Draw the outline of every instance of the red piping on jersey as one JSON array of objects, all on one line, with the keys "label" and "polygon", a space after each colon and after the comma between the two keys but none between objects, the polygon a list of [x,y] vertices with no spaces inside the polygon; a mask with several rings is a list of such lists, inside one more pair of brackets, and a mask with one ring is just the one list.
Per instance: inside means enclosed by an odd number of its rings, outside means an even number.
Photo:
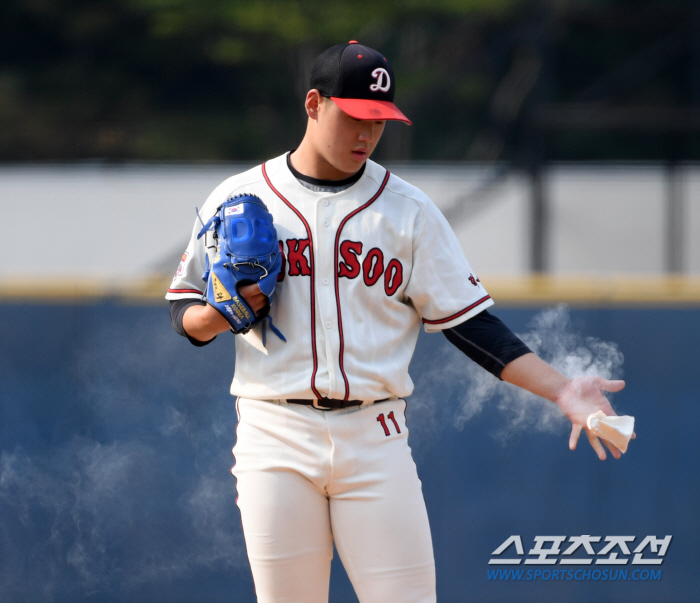
[{"label": "red piping on jersey", "polygon": [[178,294],[181,293],[194,293],[202,295],[203,293],[204,292],[194,289],[168,289],[168,293]]},{"label": "red piping on jersey", "polygon": [[311,271],[310,280],[311,322],[312,353],[313,359],[313,369],[311,379],[311,388],[314,394],[318,398],[325,397],[319,393],[315,386],[315,379],[318,367],[318,361],[316,349],[315,324],[315,298],[314,275],[314,261],[313,242],[311,230],[306,220],[303,216],[272,184],[266,170],[266,162],[262,166],[262,173],[267,184],[271,189],[297,216],[303,224],[306,230],[309,241],[310,271]]},{"label": "red piping on jersey", "polygon": [[387,170],[384,178],[378,190],[372,198],[363,205],[354,210],[343,219],[340,224],[337,231],[334,250],[334,274],[338,322],[339,336],[339,366],[345,385],[345,392],[344,400],[349,400],[350,389],[348,380],[344,370],[343,358],[344,352],[344,341],[341,312],[339,293],[339,279],[338,260],[340,239],[341,231],[348,220],[372,204],[382,193],[387,183],[391,173]]},{"label": "red piping on jersey", "polygon": [[433,324],[442,324],[450,321],[461,316],[491,298],[488,294],[477,301],[466,308],[455,314],[451,316],[442,319],[434,320],[422,319],[422,323]]}]

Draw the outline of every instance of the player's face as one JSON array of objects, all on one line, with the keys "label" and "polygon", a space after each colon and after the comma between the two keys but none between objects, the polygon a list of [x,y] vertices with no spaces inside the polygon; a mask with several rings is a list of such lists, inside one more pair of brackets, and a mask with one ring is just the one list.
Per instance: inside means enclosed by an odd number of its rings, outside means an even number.
[{"label": "player's face", "polygon": [[386,121],[360,120],[351,117],[345,113],[331,100],[321,101],[318,113],[317,144],[317,149],[328,164],[338,172],[337,178],[347,177],[357,172],[373,152],[383,132]]}]

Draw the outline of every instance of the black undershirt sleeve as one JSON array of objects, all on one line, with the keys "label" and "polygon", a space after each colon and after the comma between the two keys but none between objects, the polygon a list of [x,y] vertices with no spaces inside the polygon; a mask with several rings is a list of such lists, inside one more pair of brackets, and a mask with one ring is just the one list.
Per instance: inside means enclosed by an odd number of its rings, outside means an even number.
[{"label": "black undershirt sleeve", "polygon": [[448,340],[458,348],[472,360],[500,379],[501,372],[508,363],[531,351],[500,319],[485,310],[472,318],[456,326],[442,331]]},{"label": "black undershirt sleeve", "polygon": [[185,337],[194,345],[198,347],[202,347],[212,342],[217,337],[205,342],[199,341],[189,336],[185,331],[182,323],[184,314],[188,307],[195,305],[206,305],[206,303],[197,299],[185,298],[187,299],[173,300],[170,301],[170,315],[172,326],[177,333]]}]

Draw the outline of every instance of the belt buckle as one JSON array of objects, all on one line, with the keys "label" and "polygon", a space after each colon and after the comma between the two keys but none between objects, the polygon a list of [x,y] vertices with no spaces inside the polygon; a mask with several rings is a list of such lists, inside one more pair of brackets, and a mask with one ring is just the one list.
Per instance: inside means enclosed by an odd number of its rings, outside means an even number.
[{"label": "belt buckle", "polygon": [[319,400],[318,398],[314,398],[312,404],[313,407],[319,410],[327,411],[329,410],[333,410],[333,407],[326,406],[322,406],[319,404]]}]

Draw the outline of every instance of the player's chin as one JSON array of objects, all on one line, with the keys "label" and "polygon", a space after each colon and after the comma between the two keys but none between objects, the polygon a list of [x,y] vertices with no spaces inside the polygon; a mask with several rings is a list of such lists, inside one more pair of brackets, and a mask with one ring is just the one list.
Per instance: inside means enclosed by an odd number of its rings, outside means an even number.
[{"label": "player's chin", "polygon": [[369,154],[366,154],[362,157],[356,157],[352,154],[337,161],[333,164],[336,169],[347,177],[350,177],[355,174],[361,169]]}]

